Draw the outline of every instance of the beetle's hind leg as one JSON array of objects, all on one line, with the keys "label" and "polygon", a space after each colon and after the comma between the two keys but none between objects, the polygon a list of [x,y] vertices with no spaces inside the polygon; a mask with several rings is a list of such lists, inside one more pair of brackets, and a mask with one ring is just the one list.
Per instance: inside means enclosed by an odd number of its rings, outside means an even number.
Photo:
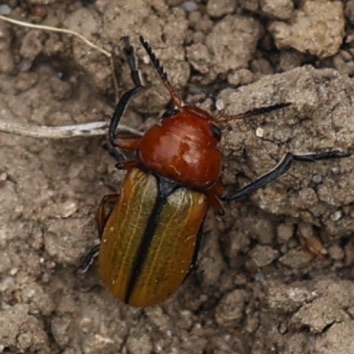
[{"label": "beetle's hind leg", "polygon": [[[119,194],[110,194],[105,196],[104,196],[100,203],[97,214],[97,222],[99,237],[101,238],[102,233],[105,225],[110,215],[111,210],[113,205],[116,204],[119,198]],[[108,212],[106,211],[109,210]]]},{"label": "beetle's hind leg", "polygon": [[351,153],[345,153],[338,150],[330,150],[322,152],[305,154],[301,155],[295,154],[289,152],[285,154],[279,163],[271,170],[265,174],[261,176],[238,191],[225,194],[221,196],[221,200],[237,200],[245,197],[256,191],[271,182],[275,180],[286,173],[290,168],[294,160],[295,161],[312,162],[331,159],[342,158],[347,157],[351,155]]},{"label": "beetle's hind leg", "polygon": [[[103,197],[100,203],[97,214],[97,224],[99,236],[100,240],[102,235],[104,227],[111,212],[106,210],[112,205],[116,204],[118,200],[119,196],[118,194],[110,194]],[[97,244],[91,248],[87,254],[83,259],[78,267],[77,272],[82,273],[86,272],[90,267],[93,263],[99,254],[100,244]]]},{"label": "beetle's hind leg", "polygon": [[99,253],[100,244],[97,245],[93,246],[86,255],[85,255],[76,271],[78,273],[85,273],[90,268],[94,261],[97,257]]}]

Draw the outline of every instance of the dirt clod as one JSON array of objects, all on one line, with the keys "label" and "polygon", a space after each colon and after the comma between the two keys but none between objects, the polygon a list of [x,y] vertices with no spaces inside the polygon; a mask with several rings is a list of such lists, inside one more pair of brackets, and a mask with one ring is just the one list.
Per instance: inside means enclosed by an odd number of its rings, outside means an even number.
[{"label": "dirt clod", "polygon": [[344,38],[344,22],[343,4],[338,1],[328,1],[316,0],[318,1],[307,0],[301,9],[295,11],[295,15],[291,20],[290,24],[283,22],[273,22],[269,27],[269,31],[273,34],[277,47],[282,48],[293,48],[301,52],[309,53],[321,58],[325,58],[336,54]]}]

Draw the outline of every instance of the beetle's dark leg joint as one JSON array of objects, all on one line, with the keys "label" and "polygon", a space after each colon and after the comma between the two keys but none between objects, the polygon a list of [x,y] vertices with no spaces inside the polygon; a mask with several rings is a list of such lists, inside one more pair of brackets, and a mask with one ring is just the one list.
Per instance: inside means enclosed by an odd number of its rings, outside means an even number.
[{"label": "beetle's dark leg joint", "polygon": [[347,157],[351,155],[350,153],[345,153],[338,150],[332,150],[323,152],[316,153],[312,153],[300,155],[289,153],[285,154],[279,163],[272,170],[261,176],[235,193],[230,193],[222,196],[221,199],[224,200],[237,200],[247,196],[268,184],[281,176],[287,172],[291,166],[294,160],[308,162],[315,162],[315,161]]},{"label": "beetle's dark leg joint", "polygon": [[[128,37],[124,37],[125,46],[124,50],[127,58],[127,61],[131,71],[131,77],[135,85],[135,87],[131,89],[124,94],[122,96],[115,108],[113,115],[111,119],[109,130],[109,140],[112,146],[116,146],[115,138],[116,130],[119,124],[120,120],[124,113],[131,99],[144,89],[144,86],[142,85],[138,69],[137,64],[134,47],[130,45],[129,39]],[[123,155],[121,159],[126,159]]]},{"label": "beetle's dark leg joint", "polygon": [[123,152],[111,146],[107,143],[103,145],[103,147],[107,152],[108,150],[109,155],[110,155],[115,158],[118,162],[124,161],[127,159]]},{"label": "beetle's dark leg joint", "polygon": [[76,273],[85,273],[90,267],[93,263],[96,257],[98,256],[100,245],[95,245],[95,246],[91,248],[87,255],[84,257],[76,271]]}]

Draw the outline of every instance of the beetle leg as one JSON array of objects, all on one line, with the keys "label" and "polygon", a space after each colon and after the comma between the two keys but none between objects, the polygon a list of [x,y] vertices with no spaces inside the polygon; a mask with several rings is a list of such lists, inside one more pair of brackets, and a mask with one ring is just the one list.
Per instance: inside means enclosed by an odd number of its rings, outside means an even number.
[{"label": "beetle leg", "polygon": [[192,271],[194,271],[198,268],[199,264],[198,256],[199,254],[200,248],[203,242],[203,227],[205,218],[204,218],[200,228],[198,231],[198,233],[196,239],[196,243],[192,260],[190,268],[185,277],[183,281],[184,283]]},{"label": "beetle leg", "polygon": [[93,246],[85,256],[81,262],[77,270],[78,273],[85,273],[90,267],[93,263],[96,257],[98,256],[99,252],[100,244]]},{"label": "beetle leg", "polygon": [[122,149],[127,150],[136,150],[140,141],[141,137],[133,137],[129,138],[121,138],[116,140],[115,142],[115,146]]},{"label": "beetle leg", "polygon": [[[136,137],[138,138],[127,138],[116,140],[117,142],[115,146],[119,148],[119,149],[128,150],[136,150],[139,142],[140,141],[140,137]],[[108,145],[109,144],[104,144],[103,146],[109,153],[112,156],[120,163],[126,161],[127,159],[124,153],[123,153],[117,149]]]},{"label": "beetle leg", "polygon": [[[97,221],[99,236],[101,239],[102,232],[108,217],[110,213],[106,214],[107,204],[114,204],[118,201],[119,195],[117,194],[110,194],[103,197],[98,208]],[[100,245],[98,244],[93,246],[86,255],[81,262],[77,270],[77,272],[81,273],[85,273],[90,267],[99,253]]]},{"label": "beetle leg", "polygon": [[323,152],[316,153],[312,153],[301,155],[293,154],[289,152],[285,154],[279,163],[271,170],[265,174],[261,176],[238,191],[233,193],[224,194],[221,198],[223,200],[237,200],[247,196],[268,184],[284,174],[288,171],[294,161],[315,162],[315,161],[347,157],[351,155],[350,153],[344,153],[338,150],[332,150]]},{"label": "beetle leg", "polygon": [[127,58],[127,61],[131,71],[131,77],[135,87],[123,94],[115,108],[113,115],[111,119],[109,130],[109,140],[112,146],[118,146],[115,138],[116,130],[118,126],[119,122],[127,107],[131,99],[144,89],[140,77],[137,64],[134,47],[129,43],[129,37],[123,37],[125,44],[124,51]]},{"label": "beetle leg", "polygon": [[125,169],[123,168],[117,167],[121,164],[125,164],[123,163],[128,162],[127,159],[126,155],[121,151],[118,149],[126,150],[131,150],[135,151],[137,148],[138,144],[140,140],[140,136],[139,138],[135,138],[123,139],[115,140],[115,147],[119,147],[117,148],[119,149],[113,148],[109,149],[109,154],[115,158],[118,162],[115,166],[119,169]]},{"label": "beetle leg", "polygon": [[211,205],[214,210],[221,216],[224,215],[224,209],[222,204],[220,200],[217,195],[217,194],[214,193],[213,190],[209,190],[211,191],[206,191],[205,193],[207,197],[209,205]]},{"label": "beetle leg", "polygon": [[220,215],[224,215],[224,209],[220,199],[221,196],[223,196],[225,189],[223,184],[221,178],[219,178],[213,187],[209,190],[204,193],[206,194],[208,201],[209,205]]},{"label": "beetle leg", "polygon": [[101,201],[98,210],[97,217],[97,221],[99,236],[101,238],[102,233],[107,220],[110,214],[111,213],[107,213],[107,206],[115,204],[118,200],[119,196],[118,194],[111,194],[104,196]]},{"label": "beetle leg", "polygon": [[138,168],[139,166],[139,162],[136,160],[129,160],[127,161],[120,161],[115,165],[117,169],[122,170],[126,170],[134,168]]}]

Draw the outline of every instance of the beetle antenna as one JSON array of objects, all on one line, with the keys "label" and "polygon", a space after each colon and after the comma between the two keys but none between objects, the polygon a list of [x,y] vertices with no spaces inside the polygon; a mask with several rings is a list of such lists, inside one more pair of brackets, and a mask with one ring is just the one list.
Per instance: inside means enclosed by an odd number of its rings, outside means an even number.
[{"label": "beetle antenna", "polygon": [[243,119],[247,117],[254,116],[262,114],[272,112],[270,111],[281,109],[289,106],[293,103],[289,102],[284,102],[286,103],[282,103],[269,106],[265,106],[249,110],[245,112],[239,114],[233,115],[227,115],[223,116],[223,115],[216,118],[217,123],[222,123],[238,119]]},{"label": "beetle antenna", "polygon": [[162,66],[159,59],[157,58],[150,45],[144,38],[143,36],[140,36],[140,41],[149,56],[151,61],[159,75],[164,85],[170,93],[172,101],[177,107],[181,107],[183,103],[182,99],[180,97],[175,90],[169,81],[167,75]]}]

